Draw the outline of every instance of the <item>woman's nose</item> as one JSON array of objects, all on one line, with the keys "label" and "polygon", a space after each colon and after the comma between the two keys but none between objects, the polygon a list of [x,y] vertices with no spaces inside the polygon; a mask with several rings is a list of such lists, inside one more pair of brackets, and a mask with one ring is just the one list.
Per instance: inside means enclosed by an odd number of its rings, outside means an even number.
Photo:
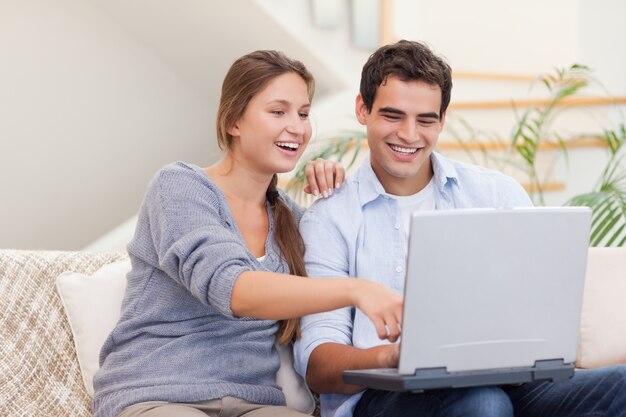
[{"label": "woman's nose", "polygon": [[287,132],[294,134],[301,135],[305,134],[306,130],[306,126],[308,122],[307,120],[301,118],[300,115],[295,115],[297,116],[291,118],[287,127]]}]

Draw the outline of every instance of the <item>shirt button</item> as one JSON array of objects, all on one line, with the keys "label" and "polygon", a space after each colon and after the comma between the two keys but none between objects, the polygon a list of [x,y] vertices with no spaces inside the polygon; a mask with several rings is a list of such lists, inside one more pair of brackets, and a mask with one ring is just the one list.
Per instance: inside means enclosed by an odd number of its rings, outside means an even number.
[{"label": "shirt button", "polygon": [[394,227],[396,230],[400,229],[401,225],[398,223],[397,222],[394,226]]},{"label": "shirt button", "polygon": [[401,266],[397,266],[395,269],[397,273],[398,271],[398,273],[402,272],[402,268]]}]

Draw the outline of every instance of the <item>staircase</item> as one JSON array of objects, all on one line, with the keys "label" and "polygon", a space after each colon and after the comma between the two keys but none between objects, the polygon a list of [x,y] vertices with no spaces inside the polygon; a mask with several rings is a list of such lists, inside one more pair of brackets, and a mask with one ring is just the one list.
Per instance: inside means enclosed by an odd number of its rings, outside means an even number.
[{"label": "staircase", "polygon": [[[500,46],[482,68],[468,70],[456,57],[465,56],[458,46],[452,51],[439,50],[433,40],[432,46],[438,53],[451,56],[448,60],[456,70],[453,75],[454,86],[445,128],[439,143],[439,151],[448,156],[500,170],[514,177],[531,193],[536,203],[559,206],[573,196],[592,189],[607,159],[606,143],[602,138],[604,129],[615,129],[624,119],[623,112],[626,101],[625,88],[609,95],[600,85],[592,85],[559,104],[558,110],[539,146],[535,163],[540,183],[530,183],[527,173],[518,166],[523,162],[511,149],[514,127],[525,112],[533,108],[545,108],[551,96],[538,78],[541,73],[554,71],[555,62],[562,62],[564,67],[574,64],[572,60],[587,56],[572,36],[544,32],[533,36],[542,42],[556,37],[561,43],[560,48],[552,51],[547,47],[536,52],[539,57],[532,62],[533,54]],[[343,78],[346,87],[313,103],[318,136],[325,137],[344,130],[363,130],[353,117],[354,99],[357,93],[361,66],[377,45],[366,47],[353,35],[358,29],[352,19],[358,7],[378,15],[378,25],[370,31],[379,34],[380,44],[393,42],[399,39],[395,25],[399,17],[411,13],[430,12],[442,22],[446,21],[444,6],[436,6],[424,1],[378,0],[355,0],[344,2],[329,0],[294,1],[259,0],[259,4],[305,46],[313,50]],[[525,14],[540,13],[535,19],[537,30],[548,27],[551,17],[565,19],[562,32],[588,31],[583,25],[594,23],[593,19],[605,18],[611,11],[606,8],[604,15],[584,17],[575,22],[573,16],[585,12],[587,6],[581,3],[561,2],[546,9],[531,1],[526,4]],[[451,35],[451,26],[424,24],[432,32],[424,34],[424,39],[440,39],[444,33],[465,45],[466,38]],[[525,73],[514,70],[493,71],[493,68],[506,68],[508,59],[513,62],[521,57],[525,59],[522,65],[510,64],[511,68],[521,67],[534,70]],[[467,38],[467,44],[472,46],[472,22],[454,29]],[[493,27],[520,24],[519,20],[506,23],[488,22]],[[504,31],[495,35],[511,39],[512,46],[519,42]],[[315,13],[321,13],[329,24],[319,25]],[[598,6],[600,10],[612,2],[602,0]],[[511,10],[508,19],[513,19],[518,10]],[[414,22],[424,22],[428,17],[420,16]],[[290,179],[288,175],[282,181],[283,185]],[[309,149],[316,150],[314,140]],[[544,60],[549,56],[557,61]],[[458,2],[449,2],[450,8]],[[469,66],[478,67],[469,61]],[[484,51],[476,51],[488,56]]]}]

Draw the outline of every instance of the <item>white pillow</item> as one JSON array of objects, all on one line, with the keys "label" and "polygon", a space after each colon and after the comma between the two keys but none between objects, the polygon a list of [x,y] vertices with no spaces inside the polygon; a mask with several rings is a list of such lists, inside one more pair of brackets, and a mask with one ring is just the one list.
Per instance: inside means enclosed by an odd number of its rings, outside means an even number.
[{"label": "white pillow", "polygon": [[[57,287],[73,334],[75,346],[84,384],[88,393],[93,397],[93,377],[99,368],[99,358],[100,350],[106,339],[115,326],[120,316],[122,302],[126,286],[126,275],[131,269],[130,260],[123,260],[103,266],[91,276],[74,272],[65,272],[57,278]],[[277,374],[277,383],[282,387],[288,407],[310,414],[315,410],[314,398],[303,380],[294,370],[292,349],[276,344],[282,365]]]},{"label": "white pillow", "polygon": [[115,326],[120,316],[122,302],[126,286],[126,275],[131,268],[129,259],[105,265],[91,276],[74,272],[64,272],[57,279],[57,290],[60,295],[73,335],[77,355],[85,387],[88,393],[93,396],[93,377],[99,368],[99,358],[100,350],[106,339]]}]

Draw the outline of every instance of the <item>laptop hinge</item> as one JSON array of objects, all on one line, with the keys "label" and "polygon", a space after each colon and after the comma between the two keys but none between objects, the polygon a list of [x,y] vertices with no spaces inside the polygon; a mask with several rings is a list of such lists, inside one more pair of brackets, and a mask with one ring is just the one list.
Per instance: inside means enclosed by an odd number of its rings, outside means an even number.
[{"label": "laptop hinge", "polygon": [[568,379],[573,375],[574,369],[574,364],[566,364],[563,359],[553,359],[551,360],[541,360],[535,361],[535,365],[533,369],[534,379],[537,380],[549,379],[555,381]]},{"label": "laptop hinge", "polygon": [[445,376],[448,374],[447,368],[445,367],[438,367],[434,368],[420,368],[415,370],[415,375],[424,378],[429,378]]}]

